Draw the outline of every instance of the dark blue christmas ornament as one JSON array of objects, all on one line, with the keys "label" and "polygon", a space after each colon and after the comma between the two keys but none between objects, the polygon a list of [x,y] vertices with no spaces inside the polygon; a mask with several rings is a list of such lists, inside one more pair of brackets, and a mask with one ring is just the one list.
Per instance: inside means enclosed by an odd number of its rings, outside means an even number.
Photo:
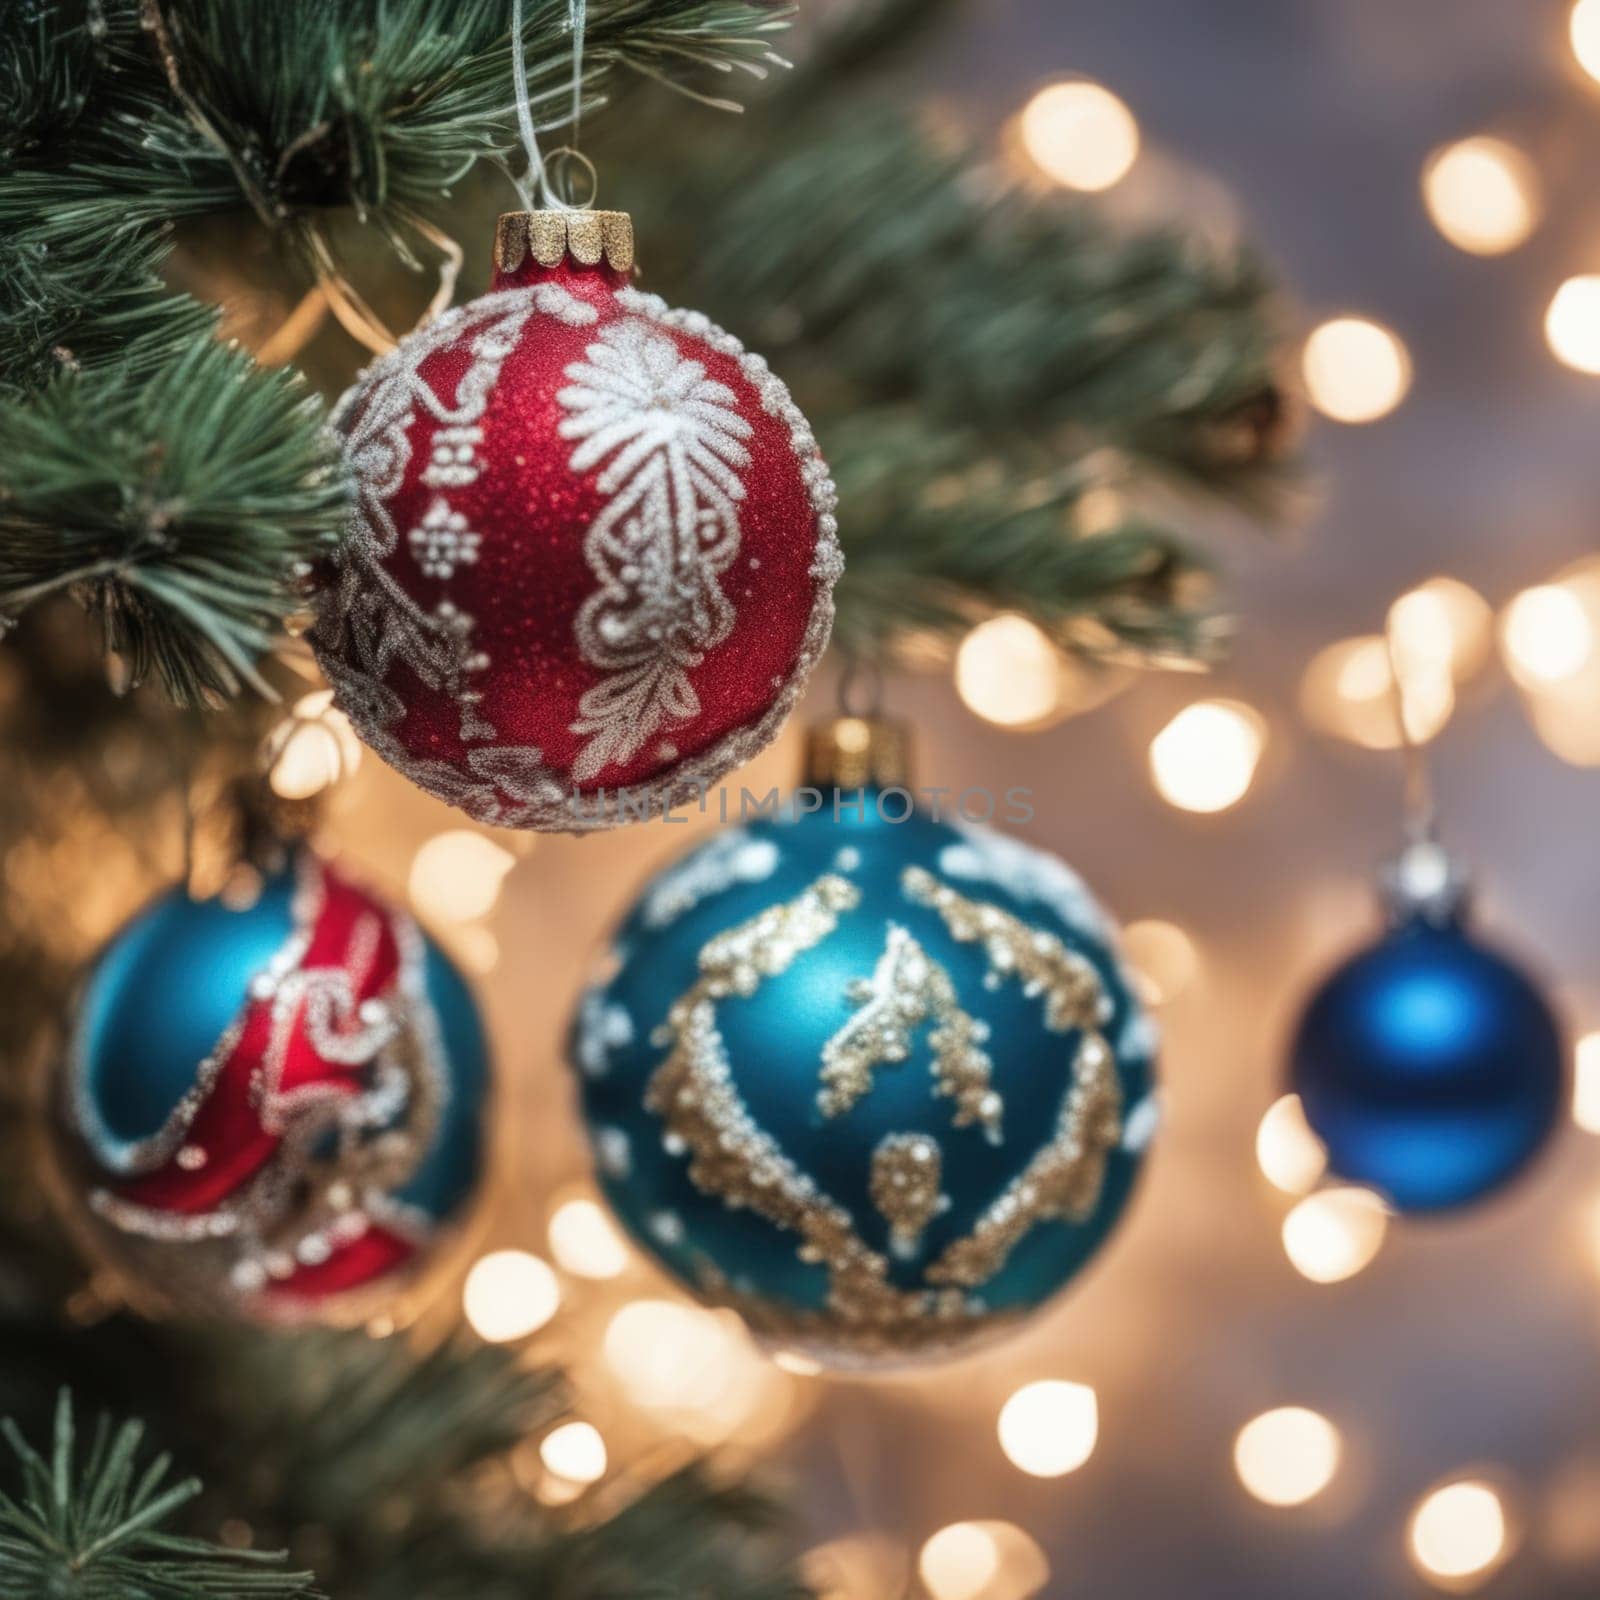
[{"label": "dark blue christmas ornament", "polygon": [[[845,1364],[886,1362],[959,1347],[1012,1325],[1064,1287],[1102,1244],[1123,1211],[1155,1119],[1152,1079],[1155,1032],[1116,953],[1114,927],[1060,859],[980,826],[909,815],[906,791],[871,787],[871,752],[866,793],[827,793],[821,809],[728,827],[652,880],[613,936],[606,975],[584,995],[570,1045],[603,1190],[630,1233],[673,1274],[711,1302],[736,1307],[761,1336]],[[884,741],[882,727],[847,718],[826,734],[862,755],[862,739]]]},{"label": "dark blue christmas ornament", "polygon": [[264,880],[247,905],[195,899],[176,888],[139,913],[104,949],[87,982],[59,1095],[64,1173],[97,1242],[146,1298],[192,1310],[277,1318],[372,1311],[427,1262],[442,1227],[462,1213],[479,1184],[489,1061],[484,1033],[470,989],[438,947],[407,917],[304,848]]},{"label": "dark blue christmas ornament", "polygon": [[1567,1099],[1567,1057],[1560,1026],[1543,994],[1523,972],[1470,936],[1464,918],[1460,879],[1432,843],[1414,846],[1388,879],[1393,924],[1381,939],[1346,962],[1316,991],[1299,1025],[1292,1052],[1292,1084],[1311,1127],[1325,1143],[1333,1172],[1373,1189],[1402,1211],[1439,1211],[1475,1202],[1508,1182],[1536,1156],[1561,1118]]}]

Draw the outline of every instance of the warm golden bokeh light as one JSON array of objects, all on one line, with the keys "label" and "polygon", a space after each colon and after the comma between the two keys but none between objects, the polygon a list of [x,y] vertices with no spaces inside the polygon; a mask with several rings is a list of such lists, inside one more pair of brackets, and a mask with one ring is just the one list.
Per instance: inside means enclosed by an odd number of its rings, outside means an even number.
[{"label": "warm golden bokeh light", "polygon": [[1487,1483],[1465,1480],[1441,1487],[1424,1498],[1413,1515],[1410,1527],[1410,1544],[1413,1557],[1421,1572],[1433,1577],[1452,1581],[1487,1574],[1500,1560],[1506,1548],[1507,1532],[1504,1508],[1497,1492]]},{"label": "warm golden bokeh light", "polygon": [[1199,968],[1199,955],[1193,942],[1185,931],[1173,923],[1157,919],[1144,919],[1130,924],[1124,929],[1123,946],[1127,960],[1137,976],[1146,999],[1152,1005],[1171,1004],[1193,981]]},{"label": "warm golden bokeh light", "polygon": [[1569,17],[1569,36],[1574,55],[1582,69],[1592,78],[1600,80],[1600,0],[1576,0]]},{"label": "warm golden bokeh light", "polygon": [[275,732],[270,745],[269,783],[276,795],[293,800],[310,798],[358,770],[362,756],[362,745],[344,713],[334,708],[332,690],[319,690],[301,697]]},{"label": "warm golden bokeh light", "polygon": [[1098,1437],[1098,1410],[1095,1390],[1085,1385],[1064,1381],[1049,1380],[1030,1383],[1012,1394],[1000,1411],[997,1431],[1004,1455],[1021,1471],[1040,1478],[1060,1477],[1081,1467],[1091,1457]]},{"label": "warm golden bokeh light", "polygon": [[1521,592],[1507,606],[1501,621],[1501,646],[1507,669],[1521,686],[1534,689],[1575,677],[1590,661],[1594,646],[1594,631],[1578,595],[1560,584],[1544,584]]},{"label": "warm golden bokeh light", "polygon": [[513,1342],[531,1335],[549,1322],[560,1306],[560,1286],[554,1271],[544,1260],[521,1250],[493,1251],[476,1262],[468,1274],[463,1291],[463,1309],[467,1320],[480,1337],[491,1343]]},{"label": "warm golden bokeh light", "polygon": [[[1389,645],[1382,635],[1366,635],[1336,642],[1320,651],[1309,664],[1301,680],[1300,703],[1308,722],[1320,731],[1373,750],[1397,749],[1401,742]],[[1402,668],[1406,729],[1413,743],[1424,744],[1436,737],[1448,723],[1455,706],[1455,693],[1449,664],[1415,658]]]},{"label": "warm golden bokeh light", "polygon": [[456,829],[433,836],[417,852],[409,874],[410,899],[421,917],[443,923],[470,922],[491,912],[498,900],[505,875],[517,861],[513,855],[485,835],[469,829]]},{"label": "warm golden bokeh light", "polygon": [[332,731],[316,721],[293,724],[285,730],[270,769],[269,780],[272,790],[282,798],[294,800],[311,798],[336,782],[340,775],[340,755],[338,743]]},{"label": "warm golden bokeh light", "polygon": [[1039,91],[1022,111],[1020,126],[1023,144],[1030,158],[1047,176],[1067,187],[1084,191],[1103,191],[1123,179],[1137,160],[1140,144],[1138,124],[1129,109],[1119,98],[1100,85],[1082,80],[1053,84]]},{"label": "warm golden bokeh light", "polygon": [[982,1600],[1000,1569],[1000,1549],[992,1534],[978,1523],[962,1522],[943,1527],[923,1544],[918,1563],[919,1575],[933,1600]]},{"label": "warm golden bokeh light", "polygon": [[819,1377],[825,1370],[821,1362],[803,1352],[787,1349],[781,1349],[772,1353],[771,1358],[774,1364],[781,1370],[793,1376],[805,1378]]},{"label": "warm golden bokeh light", "polygon": [[1322,1415],[1302,1407],[1283,1407],[1259,1415],[1242,1428],[1235,1441],[1234,1462],[1241,1483],[1251,1495],[1271,1507],[1301,1506],[1320,1494],[1332,1480],[1340,1463],[1341,1443],[1337,1429]]},{"label": "warm golden bokeh light", "polygon": [[1236,701],[1198,701],[1177,714],[1153,739],[1148,756],[1156,790],[1174,807],[1199,813],[1215,813],[1235,805],[1250,789],[1265,740],[1265,725],[1257,713]]},{"label": "warm golden bokeh light", "polygon": [[1562,284],[1550,302],[1545,319],[1546,339],[1553,353],[1566,365],[1585,374],[1600,374],[1600,274],[1575,276]]},{"label": "warm golden bokeh light", "polygon": [[1575,1068],[1572,1115],[1576,1124],[1586,1132],[1600,1134],[1600,1032],[1591,1032],[1578,1040],[1575,1050]]},{"label": "warm golden bokeh light", "polygon": [[1051,720],[1062,710],[1062,661],[1056,646],[1034,623],[1019,615],[1005,614],[976,625],[964,638],[955,658],[955,681],[959,695],[972,712],[990,722],[1012,728],[1038,728]]},{"label": "warm golden bokeh light", "polygon": [[600,1344],[607,1365],[632,1404],[655,1415],[658,1422],[697,1445],[710,1448],[738,1434],[748,1443],[780,1434],[788,1416],[793,1386],[780,1367],[764,1357],[735,1313],[701,1308],[674,1301],[646,1299],[628,1302],[611,1315]]},{"label": "warm golden bokeh light", "polygon": [[607,1469],[607,1452],[603,1438],[593,1425],[583,1421],[574,1421],[557,1426],[540,1443],[540,1456],[545,1466],[553,1475],[570,1483],[582,1485],[592,1484],[603,1478]]},{"label": "warm golden bokeh light", "polygon": [[814,1548],[804,1555],[801,1565],[803,1579],[820,1600],[861,1600],[865,1597],[905,1595],[910,1578],[910,1556],[905,1547],[886,1534],[873,1532],[850,1535]]},{"label": "warm golden bokeh light", "polygon": [[552,1216],[548,1228],[548,1243],[557,1264],[574,1275],[594,1279],[613,1279],[625,1271],[630,1260],[627,1245],[604,1209],[592,1199],[578,1198],[563,1203]]},{"label": "warm golden bokeh light", "polygon": [[1264,1115],[1258,1127],[1255,1147],[1259,1167],[1267,1180],[1283,1192],[1298,1195],[1308,1195],[1322,1179],[1327,1165],[1326,1149],[1307,1123],[1300,1099],[1296,1094],[1287,1094],[1276,1101]]},{"label": "warm golden bokeh light", "polygon": [[1486,135],[1459,141],[1433,153],[1423,171],[1422,188],[1429,215],[1446,239],[1464,251],[1481,255],[1501,255],[1526,241],[1538,221],[1539,187],[1536,171],[1521,150],[1505,141]]},{"label": "warm golden bokeh light", "polygon": [[1390,413],[1401,403],[1410,386],[1412,371],[1408,352],[1396,333],[1367,318],[1340,317],[1319,325],[1306,340],[1301,363],[1309,399],[1318,410],[1333,420],[1353,424],[1370,423]]},{"label": "warm golden bokeh light", "polygon": [[1436,576],[1400,596],[1389,609],[1386,630],[1404,679],[1444,669],[1456,685],[1469,681],[1488,664],[1494,648],[1494,611],[1473,587],[1448,576]]},{"label": "warm golden bokeh light", "polygon": [[633,1402],[648,1409],[691,1408],[713,1404],[725,1387],[727,1346],[716,1314],[672,1300],[635,1300],[624,1305],[612,1315],[601,1344],[608,1364]]},{"label": "warm golden bokeh light", "polygon": [[1312,1194],[1297,1204],[1284,1220],[1282,1238],[1285,1251],[1294,1268],[1313,1283],[1329,1284],[1348,1279],[1363,1270],[1379,1254],[1387,1229],[1387,1212],[1381,1200],[1366,1190],[1347,1186]]}]

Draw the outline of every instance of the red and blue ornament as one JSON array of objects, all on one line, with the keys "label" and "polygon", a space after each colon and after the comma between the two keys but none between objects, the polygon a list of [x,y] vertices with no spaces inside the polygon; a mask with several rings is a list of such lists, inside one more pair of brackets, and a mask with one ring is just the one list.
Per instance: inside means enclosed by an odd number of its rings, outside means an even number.
[{"label": "red and blue ornament", "polygon": [[464,980],[416,924],[304,849],[243,907],[172,890],[135,918],[102,952],[86,984],[60,1095],[63,1171],[79,1215],[136,1295],[196,1312],[290,1319],[382,1307],[433,1255],[442,1229],[463,1212],[479,1184],[489,1054],[476,1008]]}]

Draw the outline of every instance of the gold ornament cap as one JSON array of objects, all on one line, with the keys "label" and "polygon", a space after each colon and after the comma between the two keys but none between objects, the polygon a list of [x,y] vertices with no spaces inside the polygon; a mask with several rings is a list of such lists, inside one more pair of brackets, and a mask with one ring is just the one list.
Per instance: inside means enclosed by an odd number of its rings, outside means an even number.
[{"label": "gold ornament cap", "polygon": [[616,210],[548,210],[507,212],[498,218],[495,242],[495,269],[501,275],[517,272],[530,259],[542,268],[558,267],[569,254],[579,265],[596,266],[603,262],[618,273],[630,273],[634,264],[634,233],[630,214]]},{"label": "gold ornament cap", "polygon": [[906,786],[910,773],[910,725],[897,719],[844,715],[813,726],[807,731],[804,779],[813,788],[847,790]]}]

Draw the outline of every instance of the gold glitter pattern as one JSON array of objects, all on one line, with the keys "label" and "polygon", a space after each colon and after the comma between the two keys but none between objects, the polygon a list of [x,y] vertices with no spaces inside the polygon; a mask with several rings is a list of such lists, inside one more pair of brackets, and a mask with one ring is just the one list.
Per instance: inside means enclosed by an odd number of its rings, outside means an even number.
[{"label": "gold glitter pattern", "polygon": [[910,900],[936,910],[957,942],[981,942],[995,977],[1017,977],[1027,997],[1044,999],[1046,1027],[1055,1032],[1095,1026],[1109,1019],[1110,1005],[1093,965],[1048,931],[1035,929],[994,905],[970,899],[939,881],[930,871],[909,866],[902,875],[902,888]]},{"label": "gold glitter pattern", "polygon": [[952,1243],[925,1272],[929,1283],[975,1288],[989,1281],[1004,1265],[1012,1250],[1040,1221],[1083,1222],[1095,1210],[1101,1194],[1108,1155],[1120,1141],[1122,1096],[1111,1050],[1101,1035],[1088,1031],[1076,1055],[1073,1082],[1062,1107],[1054,1135],[981,1217],[970,1234]]},{"label": "gold glitter pattern", "polygon": [[861,1009],[829,1039],[823,1050],[818,1107],[827,1118],[847,1113],[870,1091],[878,1065],[897,1065],[907,1060],[915,1031],[931,1017],[937,1023],[930,1037],[937,1092],[955,1100],[954,1126],[962,1127],[981,1122],[991,1143],[999,1143],[1003,1101],[991,1086],[992,1061],[983,1048],[988,1028],[960,1008],[950,976],[906,929],[891,923],[884,950],[870,979],[856,979],[846,994]]},{"label": "gold glitter pattern", "polygon": [[875,1151],[871,1168],[869,1192],[874,1205],[890,1226],[891,1247],[896,1255],[906,1259],[914,1255],[926,1226],[947,1204],[940,1192],[942,1173],[942,1154],[935,1140],[924,1134],[901,1134],[886,1135]]},{"label": "gold glitter pattern", "polygon": [[[863,1241],[848,1211],[818,1187],[753,1119],[736,1086],[716,1018],[717,1001],[733,995],[748,997],[834,933],[841,913],[857,908],[861,892],[845,878],[827,873],[800,894],[710,939],[699,954],[699,977],[674,1004],[652,1040],[668,1051],[646,1088],[645,1107],[664,1119],[666,1147],[687,1154],[689,1179],[699,1190],[797,1235],[799,1259],[828,1270],[827,1312],[788,1309],[728,1283],[709,1261],[699,1269],[705,1291],[739,1308],[759,1332],[816,1336],[859,1357],[949,1345],[975,1327],[996,1325],[1009,1317],[990,1312],[972,1293],[999,1271],[1018,1242],[1041,1220],[1080,1220],[1094,1209],[1103,1183],[1106,1157],[1120,1133],[1120,1095],[1113,1054],[1096,1027],[1108,1005],[1094,968],[1047,934],[1038,933],[994,907],[966,900],[920,869],[909,869],[902,882],[909,899],[936,907],[957,939],[982,940],[993,970],[1022,979],[1026,993],[1045,998],[1047,1020],[1054,1031],[1085,1030],[1054,1136],[983,1214],[971,1234],[952,1243],[925,1273],[926,1287],[902,1289],[889,1282],[889,1258]],[[939,1206],[942,1157],[927,1135],[890,1135],[875,1153],[869,1182],[873,1203],[890,1224],[894,1250],[912,1253]],[[931,1147],[934,1160],[918,1159],[919,1146]]]}]

